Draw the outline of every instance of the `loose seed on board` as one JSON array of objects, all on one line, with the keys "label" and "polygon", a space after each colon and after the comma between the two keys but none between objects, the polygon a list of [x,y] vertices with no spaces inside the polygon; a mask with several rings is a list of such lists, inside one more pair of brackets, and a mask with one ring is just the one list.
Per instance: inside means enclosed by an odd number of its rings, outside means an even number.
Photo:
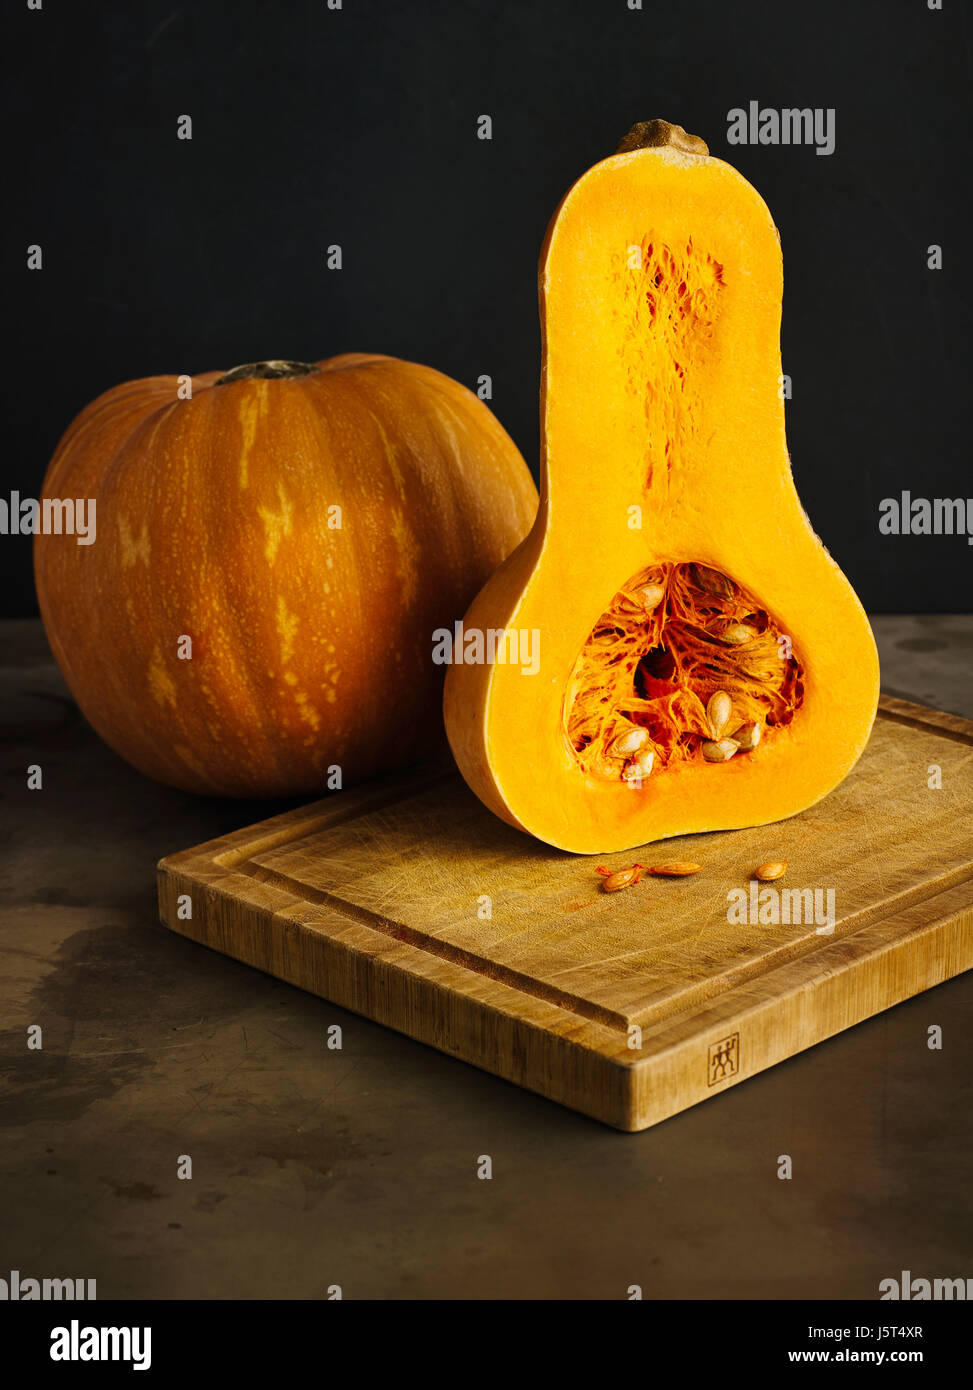
[{"label": "loose seed on board", "polygon": [[645,729],[638,727],[633,727],[614,739],[608,750],[610,757],[628,757],[638,752],[644,746],[649,736]]},{"label": "loose seed on board", "polygon": [[723,690],[718,690],[711,695],[706,707],[706,714],[714,740],[720,740],[728,724],[732,714],[732,702],[728,693]]},{"label": "loose seed on board", "polygon": [[602,889],[606,892],[616,892],[639,881],[644,868],[642,864],[634,864],[629,868],[611,872],[604,866],[598,866],[596,872],[603,876]]},{"label": "loose seed on board", "polygon": [[734,646],[742,645],[750,641],[757,636],[756,629],[745,623],[729,623],[722,633],[721,640],[726,644]]},{"label": "loose seed on board", "polygon": [[654,759],[654,749],[644,749],[627,763],[622,773],[624,781],[640,781],[649,776],[652,770]]},{"label": "loose seed on board", "polygon": [[762,732],[760,724],[750,722],[743,725],[734,732],[731,738],[738,744],[741,751],[749,752],[756,748],[760,742]]},{"label": "loose seed on board", "polygon": [[692,875],[701,871],[702,865],[690,862],[672,862],[647,868],[646,873],[655,876],[664,876],[679,877]]},{"label": "loose seed on board", "polygon": [[757,880],[766,882],[781,878],[786,872],[788,866],[786,862],[780,861],[771,861],[757,867],[754,872],[754,876]]},{"label": "loose seed on board", "polygon": [[701,749],[704,759],[709,762],[716,763],[724,763],[729,761],[738,750],[739,746],[734,739],[724,739],[717,741],[707,741],[702,744]]}]

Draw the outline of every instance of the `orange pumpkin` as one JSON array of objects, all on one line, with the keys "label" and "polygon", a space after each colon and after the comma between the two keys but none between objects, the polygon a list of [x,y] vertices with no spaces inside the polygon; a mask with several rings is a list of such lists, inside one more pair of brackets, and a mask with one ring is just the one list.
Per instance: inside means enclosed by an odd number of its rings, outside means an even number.
[{"label": "orange pumpkin", "polygon": [[129,382],[102,395],[77,417],[59,444],[45,479],[44,497],[96,500],[95,544],[79,545],[67,534],[35,537],[35,571],[41,612],[54,654],[79,706],[98,733],[129,762],[156,779],[197,793],[254,796],[310,793],[414,760],[441,738],[441,668],[432,663],[433,631],[459,618],[482,583],[524,536],[536,512],[537,492],[518,450],[485,405],[462,386],[434,369],[384,356],[348,354],[310,365],[273,362],[192,377],[158,376]]}]

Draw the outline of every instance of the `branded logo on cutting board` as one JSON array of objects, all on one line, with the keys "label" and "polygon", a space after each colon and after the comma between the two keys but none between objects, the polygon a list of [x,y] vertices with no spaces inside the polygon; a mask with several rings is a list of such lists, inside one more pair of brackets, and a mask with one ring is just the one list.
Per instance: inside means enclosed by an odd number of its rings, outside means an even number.
[{"label": "branded logo on cutting board", "polygon": [[734,1033],[711,1045],[708,1052],[708,1085],[712,1086],[736,1074],[739,1069],[739,1033]]}]

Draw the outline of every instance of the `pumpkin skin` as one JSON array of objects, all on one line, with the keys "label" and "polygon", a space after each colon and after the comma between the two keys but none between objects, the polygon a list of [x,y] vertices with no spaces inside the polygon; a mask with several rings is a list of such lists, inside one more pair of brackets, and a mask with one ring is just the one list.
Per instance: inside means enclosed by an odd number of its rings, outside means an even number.
[{"label": "pumpkin skin", "polygon": [[[347,354],[311,365],[276,363],[194,376],[191,399],[180,399],[175,375],[129,381],[97,398],[68,428],[47,471],[44,496],[97,499],[96,543],[79,547],[70,536],[36,535],[35,572],[41,612],[54,655],[83,713],[106,742],[144,774],[188,791],[229,797],[322,793],[336,765],[343,783],[410,762],[430,751],[442,737],[440,708],[443,670],[431,661],[434,628],[454,623],[487,577],[525,535],[536,509],[536,490],[518,450],[486,406],[457,382],[427,367],[379,355]],[[192,638],[191,660],[178,656],[182,636]]]},{"label": "pumpkin skin", "polygon": [[[779,236],[764,201],[740,174],[679,128],[657,120],[636,128],[618,153],[590,169],[566,194],[548,230],[540,261],[542,470],[540,510],[530,535],[489,581],[464,619],[465,629],[538,631],[540,660],[533,676],[510,664],[452,665],[444,692],[445,723],[456,761],[470,786],[499,817],[555,846],[580,853],[610,852],[681,834],[760,825],[799,813],[832,790],[852,768],[868,739],[879,697],[879,668],[874,639],[856,594],[813,531],[796,494],[785,441],[779,338],[783,280]],[[761,742],[749,752],[738,743],[725,763],[709,762],[701,720],[719,687],[760,726]],[[630,784],[607,739],[635,724],[654,753],[650,770]],[[628,611],[634,585],[662,589],[658,608],[636,622]],[[627,680],[627,705],[615,700]]]}]

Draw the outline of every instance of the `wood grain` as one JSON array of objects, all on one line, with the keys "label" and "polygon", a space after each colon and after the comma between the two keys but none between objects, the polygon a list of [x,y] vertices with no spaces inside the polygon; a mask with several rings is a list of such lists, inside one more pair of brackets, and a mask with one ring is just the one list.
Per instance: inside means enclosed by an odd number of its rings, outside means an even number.
[{"label": "wood grain", "polygon": [[[450,769],[438,769],[345,792],[160,861],[159,894],[162,921],[186,936],[621,1129],[643,1129],[973,965],[973,723],[884,696],[869,746],[853,773],[830,797],[797,817],[765,827],[676,839],[646,850],[599,860],[565,854],[535,842],[490,815]],[[794,926],[728,922],[727,890],[748,887],[752,868],[772,858],[789,862],[787,877],[772,887],[834,891],[834,932],[821,935],[815,922]],[[619,868],[637,858],[646,863],[692,858],[705,869],[690,879],[648,879],[616,895],[600,893],[595,862]],[[191,920],[178,915],[179,896],[191,899]],[[942,788],[929,788],[931,767],[941,767]]]}]

